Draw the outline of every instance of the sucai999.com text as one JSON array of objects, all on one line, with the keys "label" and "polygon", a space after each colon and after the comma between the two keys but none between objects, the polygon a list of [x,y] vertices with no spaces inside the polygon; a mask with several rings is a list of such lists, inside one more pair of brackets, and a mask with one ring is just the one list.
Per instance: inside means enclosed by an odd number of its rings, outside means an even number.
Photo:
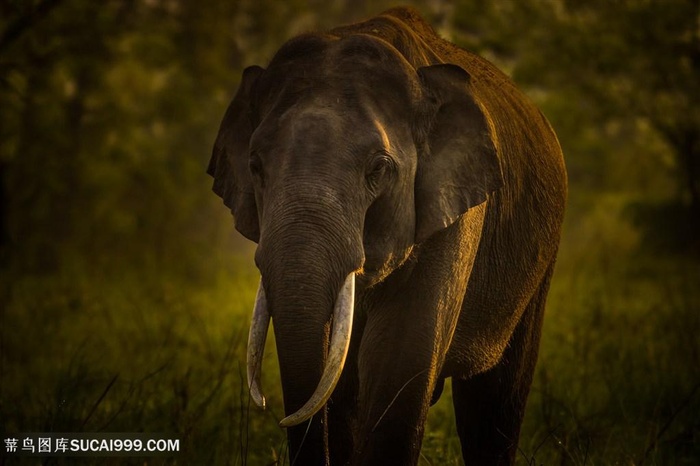
[{"label": "sucai999.com text", "polygon": [[0,456],[171,456],[178,452],[180,448],[179,439],[155,434],[133,434],[119,433],[97,434],[75,433],[39,433],[35,434],[25,434],[3,435],[0,450]]}]

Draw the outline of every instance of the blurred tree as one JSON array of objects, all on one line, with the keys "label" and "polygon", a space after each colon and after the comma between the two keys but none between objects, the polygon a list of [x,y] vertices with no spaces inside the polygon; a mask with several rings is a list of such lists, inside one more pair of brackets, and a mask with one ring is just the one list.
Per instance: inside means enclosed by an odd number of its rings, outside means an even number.
[{"label": "blurred tree", "polygon": [[[0,246],[31,268],[54,267],[61,255],[104,256],[108,250],[154,262],[189,250],[194,256],[213,234],[211,229],[230,220],[210,191],[204,171],[219,120],[236,87],[242,67],[253,64],[265,65],[282,42],[296,34],[358,20],[392,6],[391,0],[374,2],[343,0],[212,0],[204,4],[186,0],[38,0],[0,3]],[[541,102],[565,145],[571,178],[593,189],[634,185],[637,190],[669,191],[662,172],[674,166],[688,203],[698,210],[700,102],[698,0],[588,2],[584,5],[563,0],[468,0],[415,0],[411,2],[448,38],[497,62]],[[673,152],[675,164],[663,158]]]},{"label": "blurred tree", "polygon": [[152,259],[155,254],[178,256],[183,241],[206,241],[203,226],[216,224],[217,214],[207,223],[205,164],[218,120],[234,87],[244,54],[233,41],[232,27],[239,8],[237,2],[208,2],[207,8],[199,8],[194,2],[134,0],[114,0],[103,2],[46,0],[37,2],[3,2],[0,26],[0,99],[2,190],[2,223],[5,248],[28,269],[51,271],[63,257],[83,256],[92,260],[109,255]]},{"label": "blurred tree", "polygon": [[[636,159],[628,159],[630,170],[635,171],[634,165],[646,163],[642,159],[650,154],[648,130],[654,131],[674,154],[677,180],[684,200],[690,205],[691,219],[700,219],[700,0],[638,0],[577,2],[565,0],[542,0],[525,2],[497,1],[459,2],[456,18],[457,38],[461,43],[499,61],[519,82],[530,86],[531,93],[544,90],[561,110],[571,113],[577,106],[584,107],[587,121],[580,121],[578,144],[585,140],[585,133],[596,127],[600,136],[609,138],[614,132],[619,147],[607,147],[609,157],[616,157],[614,150],[637,150]],[[553,119],[569,120],[571,126],[571,116],[558,113]],[[568,102],[567,109],[562,108],[560,102]],[[574,167],[581,161],[573,160]]]},{"label": "blurred tree", "polygon": [[91,99],[99,90],[103,71],[111,56],[109,42],[130,22],[130,2],[108,3],[102,5],[42,1],[38,2],[13,2],[3,4],[3,12],[2,57],[0,63],[2,142],[0,157],[4,170],[2,181],[7,196],[3,222],[6,226],[6,238],[13,241],[13,250],[21,242],[35,245],[36,258],[44,262],[52,260],[52,243],[58,243],[70,234],[73,216],[84,208],[86,201],[80,178],[82,161],[87,152],[84,146],[85,126],[90,124],[89,118],[94,111]]},{"label": "blurred tree", "polygon": [[67,257],[86,257],[92,260],[110,255],[154,262],[180,256],[210,241],[213,229],[228,217],[209,190],[210,182],[204,171],[221,115],[235,90],[244,65],[265,65],[277,48],[292,35],[359,19],[389,6],[390,1],[369,2],[305,0],[214,0],[204,3],[187,0],[36,0],[0,3],[0,249],[28,269],[50,271]]}]

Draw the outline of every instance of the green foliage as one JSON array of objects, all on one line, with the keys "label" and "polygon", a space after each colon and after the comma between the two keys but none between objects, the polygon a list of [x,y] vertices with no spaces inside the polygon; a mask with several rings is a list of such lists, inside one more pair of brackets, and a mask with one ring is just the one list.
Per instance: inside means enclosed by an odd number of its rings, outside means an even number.
[{"label": "green foliage", "polygon": [[[251,407],[244,381],[245,339],[257,278],[249,245],[234,234],[229,214],[212,192],[205,170],[217,126],[245,65],[265,64],[282,42],[293,34],[355,20],[392,5],[388,2],[242,0],[205,2],[133,0],[94,2],[83,0],[36,0],[0,3],[0,431],[123,431],[168,432],[180,437],[184,450],[176,457],[132,464],[289,464],[283,431],[276,426],[282,411],[274,341],[268,342],[263,383],[271,409],[261,412]],[[539,364],[521,440],[520,464],[696,464],[700,456],[700,368],[697,233],[688,217],[698,165],[698,4],[691,1],[566,2],[562,1],[418,1],[413,2],[451,39],[500,63],[542,107],[558,133],[566,155],[570,181],[570,201],[558,265],[550,296]],[[461,464],[447,384],[443,397],[431,411],[420,464]]]},{"label": "green foliage", "polygon": [[524,430],[528,439],[520,445],[532,464],[694,464],[700,453],[696,415],[700,406],[700,379],[697,335],[700,330],[700,296],[695,289],[699,268],[696,259],[684,260],[645,252],[643,237],[622,211],[628,201],[619,197],[606,199],[585,218],[568,219],[566,239],[550,294],[538,372],[534,385]]},{"label": "green foliage", "polygon": [[2,318],[2,377],[0,381],[0,430],[7,432],[112,432],[165,432],[179,437],[182,450],[178,458],[188,464],[223,463],[237,454],[247,409],[247,396],[242,390],[240,362],[244,360],[248,310],[253,300],[257,276],[234,256],[227,254],[225,263],[216,263],[217,274],[209,284],[197,286],[186,277],[170,271],[160,274],[149,268],[124,274],[124,267],[97,271],[88,266],[73,266],[47,276],[23,275],[3,276],[4,307]]},{"label": "green foliage", "polygon": [[[588,176],[599,172],[593,181],[605,188],[664,175],[674,180],[674,186],[666,194],[689,208],[687,221],[697,228],[700,215],[700,53],[699,4],[688,0],[650,1],[641,0],[576,2],[557,0],[518,2],[500,0],[492,2],[458,2],[455,14],[455,40],[497,61],[541,103],[561,138],[573,176]],[[604,179],[600,179],[611,170],[625,170]]]}]

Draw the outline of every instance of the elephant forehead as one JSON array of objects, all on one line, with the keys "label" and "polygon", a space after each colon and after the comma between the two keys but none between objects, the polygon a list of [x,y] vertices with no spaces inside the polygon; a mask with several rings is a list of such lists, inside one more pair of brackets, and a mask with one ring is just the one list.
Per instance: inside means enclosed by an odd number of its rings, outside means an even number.
[{"label": "elephant forehead", "polygon": [[355,161],[359,163],[368,156],[382,151],[400,156],[405,153],[409,155],[413,140],[411,136],[409,121],[397,121],[367,98],[362,102],[349,103],[335,92],[321,92],[309,96],[286,108],[273,109],[254,132],[251,141],[251,149],[260,154],[267,154],[272,158],[283,158],[326,159],[331,160],[342,158],[348,162]]},{"label": "elephant forehead", "polygon": [[370,100],[389,111],[405,113],[406,109],[416,100],[418,86],[416,73],[396,49],[384,41],[364,34],[359,34],[338,38],[307,36],[292,41],[283,47],[273,59],[258,85],[258,105],[263,115],[273,108],[286,109],[305,99],[325,99],[329,102],[335,101],[348,108],[355,106],[363,100]]},{"label": "elephant forehead", "polygon": [[330,147],[336,150],[343,148],[350,153],[353,148],[363,149],[367,146],[378,149],[390,147],[389,137],[385,128],[371,112],[360,109],[351,109],[321,101],[316,105],[287,112],[280,122],[281,136],[292,148],[300,148],[305,151],[312,151],[317,150],[323,152]]},{"label": "elephant forehead", "polygon": [[383,39],[363,33],[357,33],[341,36],[329,34],[305,34],[291,40],[282,46],[272,59],[268,67],[270,75],[275,75],[269,84],[280,83],[279,78],[311,77],[318,76],[328,77],[333,75],[346,76],[350,73],[354,79],[362,78],[371,79],[381,75],[393,75],[402,80],[414,70],[399,50]]}]

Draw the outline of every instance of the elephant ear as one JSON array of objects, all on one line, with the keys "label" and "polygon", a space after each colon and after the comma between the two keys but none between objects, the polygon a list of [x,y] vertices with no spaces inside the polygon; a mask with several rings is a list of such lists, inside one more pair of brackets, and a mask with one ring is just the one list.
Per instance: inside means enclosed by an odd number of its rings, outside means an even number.
[{"label": "elephant ear", "polygon": [[265,69],[257,66],[252,66],[245,69],[237,93],[228,108],[222,121],[209,164],[207,173],[214,178],[213,191],[222,198],[225,205],[231,209],[236,229],[247,238],[255,242],[259,241],[259,223],[251,175],[249,171],[249,141],[254,128],[251,105],[253,86]]},{"label": "elephant ear", "polygon": [[489,119],[473,96],[470,84],[470,75],[460,67],[449,63],[418,68],[418,73],[425,95],[423,108],[419,111],[423,136],[420,137],[423,149],[419,159],[415,185],[416,223],[416,243],[420,243],[436,232],[450,225],[470,208],[485,202],[489,194],[503,186],[503,179]]}]

